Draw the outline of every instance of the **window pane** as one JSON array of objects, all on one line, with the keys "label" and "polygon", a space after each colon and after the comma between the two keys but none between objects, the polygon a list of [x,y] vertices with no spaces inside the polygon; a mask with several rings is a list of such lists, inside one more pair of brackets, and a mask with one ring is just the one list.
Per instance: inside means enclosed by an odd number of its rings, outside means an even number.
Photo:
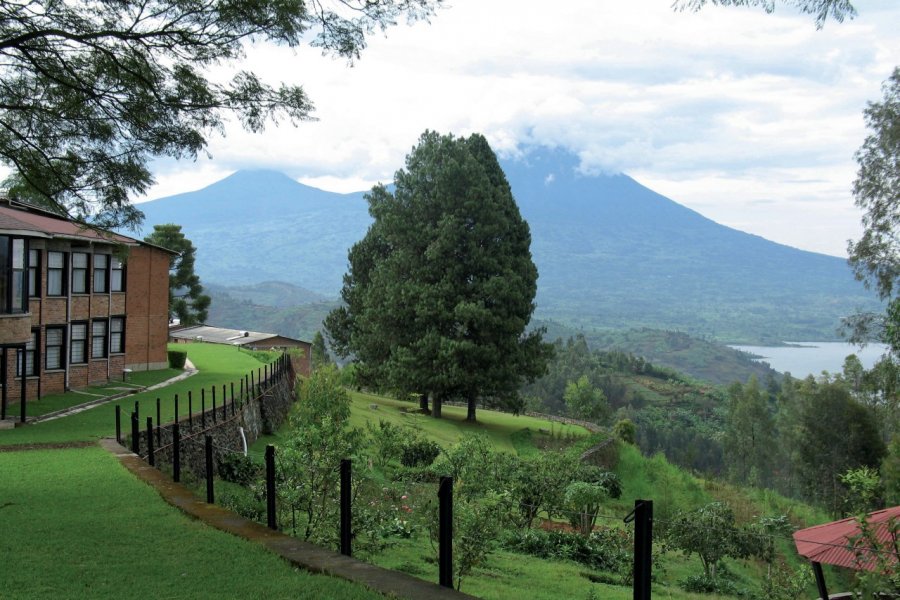
[{"label": "window pane", "polygon": [[73,253],[72,257],[73,263],[73,268],[87,268],[88,264],[87,254],[83,253]]},{"label": "window pane", "polygon": [[61,270],[48,270],[47,295],[63,295],[63,274]]},{"label": "window pane", "polygon": [[49,326],[46,330],[46,340],[47,346],[60,346],[62,343],[62,330],[57,328],[49,328]]},{"label": "window pane", "polygon": [[24,254],[25,248],[23,239],[14,239],[12,242],[12,265],[14,269],[24,269],[24,260],[25,256]]},{"label": "window pane", "polygon": [[46,352],[46,369],[57,369],[62,368],[61,359],[61,348],[58,346],[48,346]]},{"label": "window pane", "polygon": [[48,252],[48,267],[53,268],[62,269],[64,266],[64,258],[62,252]]},{"label": "window pane", "polygon": [[107,266],[108,256],[104,254],[94,254],[93,259],[94,269],[105,269]]}]

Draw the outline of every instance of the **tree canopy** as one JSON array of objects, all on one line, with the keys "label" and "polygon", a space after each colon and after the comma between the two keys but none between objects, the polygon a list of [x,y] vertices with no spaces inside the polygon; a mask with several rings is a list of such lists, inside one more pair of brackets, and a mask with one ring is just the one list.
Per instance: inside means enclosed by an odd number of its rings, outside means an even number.
[{"label": "tree canopy", "polygon": [[[840,23],[846,18],[854,18],[857,13],[850,0],[783,0],[783,4],[797,8],[801,13],[814,15],[817,28],[822,28],[828,17]],[[675,0],[674,6],[682,10],[687,9],[696,11],[708,4],[724,6],[741,6],[760,7],[769,13],[775,12],[776,0]]]},{"label": "tree canopy", "polygon": [[242,57],[246,42],[268,41],[293,47],[306,42],[352,61],[366,45],[366,35],[395,23],[401,16],[411,20],[427,18],[442,0],[213,0],[209,2],[162,0],[109,2],[104,0],[0,0],[0,162],[13,169],[13,192],[52,207],[75,218],[108,227],[138,224],[142,214],[128,202],[132,194],[145,192],[154,181],[147,164],[154,157],[194,158],[205,149],[209,133],[222,130],[225,117],[233,114],[248,131],[260,131],[269,119],[297,121],[309,118],[313,105],[301,86],[282,84],[272,87],[251,71],[238,71],[227,84],[209,79],[208,69]]},{"label": "tree canopy", "polygon": [[191,325],[205,322],[210,304],[210,297],[202,293],[203,289],[199,277],[194,271],[195,255],[196,249],[181,231],[181,226],[173,224],[154,225],[154,231],[146,237],[145,241],[179,253],[171,262],[169,281],[169,318],[177,317],[182,325]]},{"label": "tree canopy", "polygon": [[469,419],[475,419],[475,402],[480,399],[516,408],[521,381],[543,374],[549,349],[542,341],[540,331],[524,332],[534,310],[537,270],[531,258],[529,227],[521,216],[497,159],[484,137],[475,134],[465,139],[426,131],[406,160],[406,168],[396,172],[394,192],[378,185],[366,196],[374,222],[363,239],[349,251],[349,269],[341,292],[344,305],[330,314],[325,323],[334,350],[343,356],[354,355],[362,382],[406,393],[427,393],[434,399],[433,414],[438,417],[443,399],[465,399],[469,405]]}]

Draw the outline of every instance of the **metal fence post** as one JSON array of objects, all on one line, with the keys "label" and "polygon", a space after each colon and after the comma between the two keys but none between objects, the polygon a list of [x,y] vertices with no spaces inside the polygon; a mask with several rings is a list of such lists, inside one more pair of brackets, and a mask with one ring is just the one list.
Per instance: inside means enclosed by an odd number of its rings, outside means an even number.
[{"label": "metal fence post", "polygon": [[174,422],[177,423],[179,422],[179,397],[177,393],[174,396],[174,411],[175,415],[174,418]]},{"label": "metal fence post", "polygon": [[348,459],[342,459],[340,465],[340,553],[347,556],[352,556],[351,538],[351,461]]},{"label": "metal fence post", "polygon": [[192,402],[192,391],[188,390],[188,416],[189,428],[192,432],[193,428],[192,413],[193,413]]},{"label": "metal fence post", "polygon": [[206,428],[206,413],[205,392],[205,388],[201,388],[201,424],[204,429]]},{"label": "metal fence post", "polygon": [[146,420],[147,433],[148,453],[148,461],[151,466],[155,466],[154,439],[153,441],[153,418],[148,416]]},{"label": "metal fence post", "polygon": [[267,516],[267,524],[270,529],[277,530],[276,508],[275,495],[275,449],[273,445],[267,445],[265,452],[266,478],[266,494]]},{"label": "metal fence post", "polygon": [[444,587],[453,588],[453,553],[452,548],[453,526],[453,478],[448,476],[441,476],[438,493],[439,499],[439,584]]},{"label": "metal fence post", "polygon": [[161,447],[162,446],[161,435],[161,406],[160,399],[158,396],[156,399],[156,425],[157,441],[157,445]]},{"label": "metal fence post", "polygon": [[231,402],[232,416],[236,415],[235,414],[235,399],[234,386],[234,382],[230,382],[230,398]]},{"label": "metal fence post", "polygon": [[133,412],[131,416],[131,424],[132,434],[131,447],[133,453],[139,455],[140,446],[139,433],[139,427],[138,416],[136,412]]},{"label": "metal fence post", "polygon": [[635,531],[634,546],[634,577],[633,600],[650,600],[651,596],[652,525],[653,503],[649,500],[636,500],[634,512]]},{"label": "metal fence post", "polygon": [[116,441],[121,444],[121,406],[117,404],[115,407],[115,421]]},{"label": "metal fence post", "polygon": [[180,482],[180,437],[179,424],[176,420],[172,427],[173,445],[173,482]]},{"label": "metal fence post", "polygon": [[212,415],[213,419],[213,423],[217,423],[216,404],[216,388],[214,384],[211,388]]},{"label": "metal fence post", "polygon": [[223,416],[223,420],[228,418],[228,414],[226,385],[222,384],[222,396]]},{"label": "metal fence post", "polygon": [[205,435],[205,456],[207,504],[214,504],[213,462],[213,440],[211,435]]}]

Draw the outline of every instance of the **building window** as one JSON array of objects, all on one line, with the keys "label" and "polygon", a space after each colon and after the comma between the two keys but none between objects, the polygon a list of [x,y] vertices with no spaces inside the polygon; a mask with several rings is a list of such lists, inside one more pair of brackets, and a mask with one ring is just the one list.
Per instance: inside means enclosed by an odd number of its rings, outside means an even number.
[{"label": "building window", "polygon": [[18,349],[17,354],[16,377],[22,377],[23,373],[23,359],[24,361],[24,375],[27,377],[38,375],[38,365],[39,363],[37,354],[39,346],[38,340],[39,334],[39,330],[32,330],[30,339],[26,346],[24,352]]},{"label": "building window", "polygon": [[91,357],[94,358],[105,358],[107,354],[107,320],[94,320],[92,324]]},{"label": "building window", "polygon": [[88,255],[85,253],[78,253],[72,252],[72,294],[83,294],[88,292]]},{"label": "building window", "polygon": [[60,296],[65,295],[66,291],[65,283],[66,279],[64,276],[66,266],[65,262],[65,253],[50,251],[47,255],[47,296]]},{"label": "building window", "polygon": [[109,354],[117,354],[124,353],[124,317],[111,317],[109,323],[110,334],[109,349]]},{"label": "building window", "polygon": [[63,351],[65,335],[65,331],[64,327],[47,327],[45,333],[46,340],[45,359],[45,369],[50,370],[64,368],[64,355]]},{"label": "building window", "polygon": [[115,292],[120,292],[124,291],[124,266],[121,260],[115,257],[111,257],[110,286],[110,291]]},{"label": "building window", "polygon": [[72,323],[71,328],[70,357],[70,362],[73,364],[83,363],[87,362],[87,323]]},{"label": "building window", "polygon": [[93,289],[94,293],[106,293],[108,290],[109,256],[104,254],[93,254]]},{"label": "building window", "polygon": [[24,238],[15,238],[8,236],[0,236],[0,313],[8,314],[25,312],[26,302],[26,293],[25,266],[26,250]]},{"label": "building window", "polygon": [[29,297],[41,297],[40,265],[40,251],[35,249],[29,249],[28,274],[28,293]]}]

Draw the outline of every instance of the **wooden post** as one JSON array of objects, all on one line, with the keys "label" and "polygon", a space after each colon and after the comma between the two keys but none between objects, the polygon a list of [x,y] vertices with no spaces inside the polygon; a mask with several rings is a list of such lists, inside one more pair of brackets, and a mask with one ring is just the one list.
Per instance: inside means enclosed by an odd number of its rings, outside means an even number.
[{"label": "wooden post", "polygon": [[121,406],[117,404],[115,407],[115,421],[116,441],[121,444]]},{"label": "wooden post", "polygon": [[340,465],[340,553],[347,556],[352,556],[351,539],[351,461],[348,459],[342,459]]},{"label": "wooden post", "polygon": [[276,506],[275,497],[276,492],[275,483],[275,463],[274,459],[275,449],[273,445],[267,445],[265,452],[266,478],[266,494],[267,516],[267,524],[270,529],[277,530]]},{"label": "wooden post", "polygon": [[139,455],[140,446],[139,443],[139,424],[137,412],[133,412],[131,416],[131,424],[132,434],[131,447],[133,453]]},{"label": "wooden post", "polygon": [[821,599],[827,600],[829,597],[825,582],[824,574],[822,568],[821,563],[812,561],[811,563],[813,570],[819,595]]},{"label": "wooden post", "polygon": [[453,552],[452,548],[453,528],[453,478],[448,476],[441,476],[438,493],[439,497],[439,585],[453,589]]},{"label": "wooden post", "polygon": [[148,443],[148,461],[151,466],[155,466],[155,462],[153,434],[153,418],[148,416],[146,420],[147,433]]},{"label": "wooden post", "polygon": [[188,390],[188,405],[189,409],[188,411],[189,431],[193,429],[192,415],[193,411],[192,404],[192,391]]},{"label": "wooden post", "polygon": [[214,504],[213,461],[213,440],[211,435],[205,435],[205,456],[207,504]]},{"label": "wooden post", "polygon": [[172,427],[173,445],[173,482],[180,482],[180,437],[179,424],[176,420]]},{"label": "wooden post", "polygon": [[636,500],[633,514],[635,525],[634,550],[634,578],[633,600],[650,600],[651,596],[652,538],[652,522],[653,506],[651,500]]}]

